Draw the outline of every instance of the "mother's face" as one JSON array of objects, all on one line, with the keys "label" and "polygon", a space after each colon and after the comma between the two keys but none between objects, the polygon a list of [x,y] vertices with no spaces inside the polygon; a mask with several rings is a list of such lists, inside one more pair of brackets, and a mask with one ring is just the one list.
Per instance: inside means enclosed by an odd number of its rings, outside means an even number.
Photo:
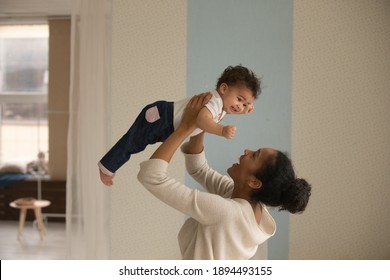
[{"label": "mother's face", "polygon": [[245,182],[249,178],[256,175],[268,162],[276,158],[277,152],[275,149],[269,148],[261,148],[256,151],[248,150],[249,149],[244,150],[244,154],[239,157],[238,163],[234,163],[227,171],[233,180],[237,183]]}]

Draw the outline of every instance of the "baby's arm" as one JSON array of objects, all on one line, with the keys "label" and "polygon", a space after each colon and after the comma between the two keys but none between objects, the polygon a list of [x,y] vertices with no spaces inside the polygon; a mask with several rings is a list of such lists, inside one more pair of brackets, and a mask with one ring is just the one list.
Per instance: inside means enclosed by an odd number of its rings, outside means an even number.
[{"label": "baby's arm", "polygon": [[203,107],[199,113],[197,119],[197,126],[202,130],[206,132],[220,136],[224,136],[225,138],[229,139],[233,138],[234,135],[237,127],[228,125],[229,126],[224,126],[220,124],[215,122],[211,113],[207,107]]}]

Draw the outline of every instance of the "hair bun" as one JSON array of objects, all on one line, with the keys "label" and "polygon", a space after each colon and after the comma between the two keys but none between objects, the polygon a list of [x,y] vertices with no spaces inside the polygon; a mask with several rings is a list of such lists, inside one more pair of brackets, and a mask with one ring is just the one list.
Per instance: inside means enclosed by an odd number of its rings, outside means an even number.
[{"label": "hair bun", "polygon": [[291,213],[299,213],[304,211],[308,203],[311,192],[311,187],[309,183],[304,179],[300,178],[296,178],[288,183],[288,184],[284,186],[281,199],[282,201],[282,210],[287,210]]}]

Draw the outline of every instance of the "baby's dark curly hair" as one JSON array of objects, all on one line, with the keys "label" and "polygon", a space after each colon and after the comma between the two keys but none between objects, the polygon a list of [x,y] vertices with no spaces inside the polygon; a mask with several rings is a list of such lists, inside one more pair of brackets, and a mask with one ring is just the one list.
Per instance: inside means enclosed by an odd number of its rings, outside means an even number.
[{"label": "baby's dark curly hair", "polygon": [[231,66],[227,67],[218,79],[216,87],[218,89],[221,84],[225,83],[230,86],[239,85],[243,85],[250,89],[255,100],[261,93],[261,80],[257,77],[255,73],[247,68],[241,65]]},{"label": "baby's dark curly hair", "polygon": [[290,159],[282,152],[278,151],[277,156],[266,164],[266,166],[255,175],[262,183],[262,187],[252,192],[252,201],[260,202],[268,206],[274,207],[278,207],[279,211],[286,210],[292,213],[302,213],[305,209],[311,195],[311,185],[304,179],[296,178],[294,170]]}]

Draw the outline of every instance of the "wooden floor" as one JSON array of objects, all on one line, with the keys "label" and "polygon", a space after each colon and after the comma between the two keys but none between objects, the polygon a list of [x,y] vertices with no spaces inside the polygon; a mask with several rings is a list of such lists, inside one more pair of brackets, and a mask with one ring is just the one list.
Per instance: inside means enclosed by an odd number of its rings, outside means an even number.
[{"label": "wooden floor", "polygon": [[18,222],[16,221],[0,221],[0,260],[61,260],[66,259],[66,242],[65,223],[53,222],[48,222],[45,224],[46,228],[46,235],[42,241],[40,238],[39,233],[33,222],[26,221],[21,240],[17,240]]}]

